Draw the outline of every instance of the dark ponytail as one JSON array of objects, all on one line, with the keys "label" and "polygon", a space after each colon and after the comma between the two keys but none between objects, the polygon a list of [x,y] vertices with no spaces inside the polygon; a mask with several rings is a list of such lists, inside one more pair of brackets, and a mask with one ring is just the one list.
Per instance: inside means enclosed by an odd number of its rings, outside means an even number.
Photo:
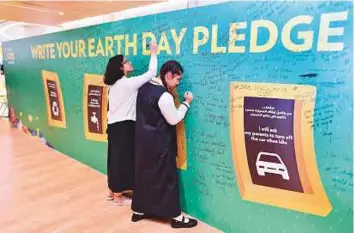
[{"label": "dark ponytail", "polygon": [[104,74],[104,83],[107,85],[113,85],[117,80],[121,79],[124,75],[124,73],[122,69],[124,57],[123,55],[117,55],[115,56],[110,58],[107,65],[106,70]]}]

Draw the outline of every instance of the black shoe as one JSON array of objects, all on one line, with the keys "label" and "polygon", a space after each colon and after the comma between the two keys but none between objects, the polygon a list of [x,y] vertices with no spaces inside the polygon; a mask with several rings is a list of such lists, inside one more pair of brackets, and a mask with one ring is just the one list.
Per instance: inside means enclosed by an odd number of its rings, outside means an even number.
[{"label": "black shoe", "polygon": [[185,222],[185,218],[183,215],[182,221],[180,221],[173,219],[171,221],[171,227],[174,228],[191,228],[197,226],[198,223],[197,220],[189,218],[189,221],[187,222]]},{"label": "black shoe", "polygon": [[132,217],[131,218],[132,223],[133,222],[137,222],[146,218],[148,217],[144,214],[141,215],[133,213]]}]

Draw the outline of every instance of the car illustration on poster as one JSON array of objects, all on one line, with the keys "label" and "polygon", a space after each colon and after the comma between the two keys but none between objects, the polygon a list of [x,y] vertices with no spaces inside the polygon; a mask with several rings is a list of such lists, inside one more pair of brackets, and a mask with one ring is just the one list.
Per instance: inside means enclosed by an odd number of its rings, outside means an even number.
[{"label": "car illustration on poster", "polygon": [[265,173],[269,173],[281,175],[284,180],[290,180],[290,179],[287,168],[279,155],[274,153],[264,152],[259,152],[257,157],[256,166],[257,172],[259,176],[265,176]]}]

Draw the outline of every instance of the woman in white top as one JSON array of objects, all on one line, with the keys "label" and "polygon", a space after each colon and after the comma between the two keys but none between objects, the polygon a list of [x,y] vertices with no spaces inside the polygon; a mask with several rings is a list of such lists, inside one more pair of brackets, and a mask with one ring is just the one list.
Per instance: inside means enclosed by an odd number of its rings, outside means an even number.
[{"label": "woman in white top", "polygon": [[147,72],[139,76],[127,78],[128,74],[133,71],[133,65],[122,55],[117,55],[109,59],[104,76],[104,84],[109,85],[108,104],[108,130],[107,128],[108,140],[107,172],[109,193],[106,200],[113,200],[119,205],[131,205],[131,198],[121,195],[125,192],[133,190],[134,182],[134,160],[136,105],[136,101],[138,89],[144,84],[152,79],[157,73],[157,47],[155,43],[151,43],[150,48],[151,54],[149,68]]}]

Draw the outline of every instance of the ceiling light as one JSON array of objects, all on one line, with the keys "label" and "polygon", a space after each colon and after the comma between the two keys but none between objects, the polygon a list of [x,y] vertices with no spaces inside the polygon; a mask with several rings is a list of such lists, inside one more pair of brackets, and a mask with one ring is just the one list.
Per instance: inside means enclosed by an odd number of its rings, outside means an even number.
[{"label": "ceiling light", "polygon": [[59,12],[58,14],[62,16],[64,15],[64,12]]}]

